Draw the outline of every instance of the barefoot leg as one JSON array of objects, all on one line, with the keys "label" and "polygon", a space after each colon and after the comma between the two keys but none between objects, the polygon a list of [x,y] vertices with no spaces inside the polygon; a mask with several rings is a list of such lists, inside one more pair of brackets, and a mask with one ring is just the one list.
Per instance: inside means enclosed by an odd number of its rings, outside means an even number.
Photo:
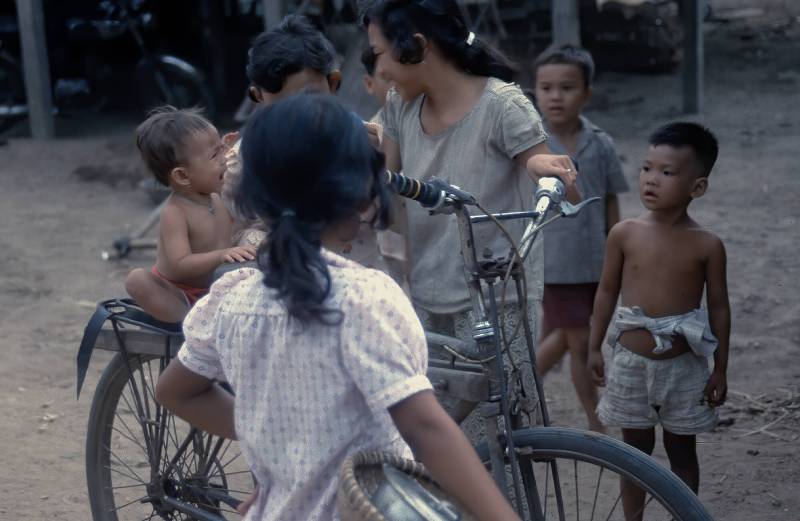
[{"label": "barefoot leg", "polygon": [[142,309],[157,319],[166,322],[179,322],[183,320],[190,307],[186,297],[181,290],[140,267],[131,271],[126,280],[125,286],[128,293]]}]

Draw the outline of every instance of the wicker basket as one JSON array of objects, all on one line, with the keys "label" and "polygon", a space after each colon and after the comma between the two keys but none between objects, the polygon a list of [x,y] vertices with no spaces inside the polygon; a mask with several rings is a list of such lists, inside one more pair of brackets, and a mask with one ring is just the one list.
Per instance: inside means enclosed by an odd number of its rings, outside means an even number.
[{"label": "wicker basket", "polygon": [[394,521],[386,518],[376,507],[371,499],[380,485],[385,479],[382,467],[384,463],[390,464],[402,472],[414,478],[428,491],[436,497],[446,501],[455,506],[463,521],[474,521],[473,517],[465,513],[464,509],[459,507],[457,503],[447,496],[433,480],[421,463],[405,459],[391,453],[373,451],[357,453],[345,460],[340,470],[337,497],[337,508],[342,521]]}]

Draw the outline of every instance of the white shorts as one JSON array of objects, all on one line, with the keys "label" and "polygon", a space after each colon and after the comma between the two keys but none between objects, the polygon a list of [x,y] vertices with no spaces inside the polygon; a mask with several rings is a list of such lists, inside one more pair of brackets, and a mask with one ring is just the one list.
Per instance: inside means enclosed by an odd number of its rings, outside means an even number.
[{"label": "white shorts", "polygon": [[704,389],[710,376],[707,359],[690,352],[669,359],[655,360],[636,354],[617,343],[606,371],[606,389],[597,408],[598,416],[604,425],[633,429],[650,428],[660,423],[667,432],[680,435],[692,435],[710,430],[716,426],[718,419],[716,410],[704,403]]}]

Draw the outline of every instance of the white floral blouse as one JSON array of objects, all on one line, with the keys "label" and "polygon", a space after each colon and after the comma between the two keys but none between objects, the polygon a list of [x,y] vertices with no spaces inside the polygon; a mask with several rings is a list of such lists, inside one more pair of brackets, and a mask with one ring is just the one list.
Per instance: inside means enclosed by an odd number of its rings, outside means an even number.
[{"label": "white floral blouse", "polygon": [[394,426],[387,408],[418,392],[432,388],[427,376],[427,350],[423,330],[405,294],[389,276],[322,250],[332,278],[332,290],[327,305],[344,313],[340,325],[327,326],[316,323],[304,326],[289,318],[286,308],[263,283],[262,272],[248,267],[228,273],[211,286],[210,293],[196,304],[184,321],[185,342],[177,357],[190,370],[207,378],[227,379],[236,393],[235,426],[241,449],[259,484],[259,497],[247,515],[246,520],[338,520],[334,507],[338,468],[349,454],[364,450],[380,449],[411,457],[410,451]]}]

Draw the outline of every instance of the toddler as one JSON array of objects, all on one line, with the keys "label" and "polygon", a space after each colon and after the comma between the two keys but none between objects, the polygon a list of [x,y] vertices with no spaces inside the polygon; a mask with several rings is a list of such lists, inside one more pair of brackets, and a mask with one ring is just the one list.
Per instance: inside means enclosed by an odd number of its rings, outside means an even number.
[{"label": "toddler", "polygon": [[156,262],[150,271],[139,268],[130,271],[124,287],[143,309],[157,319],[166,322],[180,322],[195,302],[207,292],[215,269],[222,263],[243,262],[254,258],[255,251],[251,246],[231,247],[232,220],[218,194],[223,182],[225,171],[224,148],[216,128],[196,110],[165,107],[153,112],[136,130],[136,141],[143,160],[157,181],[171,189],[171,193],[160,215]]}]

